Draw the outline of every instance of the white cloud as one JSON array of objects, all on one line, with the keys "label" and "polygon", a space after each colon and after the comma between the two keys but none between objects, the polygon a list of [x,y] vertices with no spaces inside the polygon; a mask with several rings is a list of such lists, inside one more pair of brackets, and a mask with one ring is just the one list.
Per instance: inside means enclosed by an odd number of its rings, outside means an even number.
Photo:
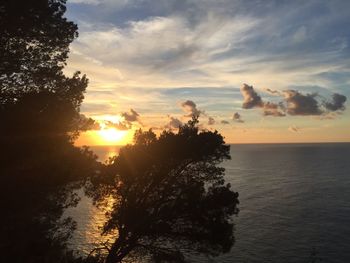
[{"label": "white cloud", "polygon": [[[191,86],[202,85],[209,86],[218,85],[221,81],[232,85],[225,80],[220,80],[220,66],[216,64],[216,57],[226,52],[244,40],[246,33],[258,23],[255,19],[241,17],[231,19],[209,15],[199,25],[193,28],[185,18],[180,16],[162,17],[151,17],[144,20],[127,22],[125,28],[109,24],[94,26],[85,22],[80,27],[80,37],[73,43],[72,48],[74,54],[92,62],[99,66],[116,68],[120,79],[118,83],[125,85],[136,85],[140,83],[144,85],[154,85],[167,83],[171,86],[181,85]],[[69,64],[74,66],[75,60],[71,59]],[[81,70],[84,71],[84,65]]]},{"label": "white cloud", "polygon": [[[330,4],[314,1],[279,4],[255,1],[207,0],[197,1],[193,0],[181,1],[161,0],[157,1],[141,0],[71,0],[67,3],[75,4],[74,12],[79,9],[79,5],[84,4],[84,10],[90,11],[78,17],[80,37],[73,43],[67,73],[79,70],[88,75],[90,82],[85,102],[111,105],[107,113],[123,111],[131,107],[141,108],[142,116],[150,114],[154,111],[165,116],[176,112],[176,103],[185,99],[194,100],[206,110],[205,99],[199,102],[192,89],[182,97],[171,98],[172,94],[166,100],[164,94],[155,91],[155,88],[200,87],[239,89],[242,84],[247,82],[262,89],[271,88],[278,90],[292,89],[290,86],[306,87],[300,90],[309,94],[308,87],[314,86],[327,87],[328,91],[343,93],[344,86],[350,84],[348,53],[347,44],[350,40],[341,28],[346,28],[344,17],[348,16],[348,9],[338,2]],[[218,99],[206,98],[208,104],[216,116],[228,116],[242,101],[234,102],[236,97],[222,96]],[[233,104],[228,112],[226,105],[226,113],[220,112],[220,108],[211,105],[229,101]],[[319,6],[328,11],[328,16],[309,12]],[[343,79],[323,76],[328,73],[345,73]]]}]

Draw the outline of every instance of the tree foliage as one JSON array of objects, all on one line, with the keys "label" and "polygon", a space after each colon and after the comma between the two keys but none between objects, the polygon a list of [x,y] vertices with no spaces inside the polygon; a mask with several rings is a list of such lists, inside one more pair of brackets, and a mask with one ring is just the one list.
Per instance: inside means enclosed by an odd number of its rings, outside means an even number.
[{"label": "tree foliage", "polygon": [[[196,126],[197,119],[193,119],[176,133],[165,131],[158,137],[151,131],[138,131],[135,136],[135,144],[124,147],[118,156],[108,165],[102,169],[96,162],[96,156],[86,148],[81,149],[74,147],[73,142],[79,132],[93,121],[80,115],[79,110],[88,81],[86,77],[77,72],[70,78],[63,73],[69,50],[69,45],[77,35],[77,26],[65,18],[65,0],[2,0],[0,4],[0,128],[1,157],[0,172],[1,183],[0,188],[0,262],[66,262],[74,258],[66,256],[66,242],[74,226],[73,221],[60,219],[64,209],[77,203],[78,199],[73,190],[79,187],[87,177],[92,178],[87,192],[101,204],[112,195],[115,201],[104,229],[105,233],[118,231],[115,242],[110,246],[106,262],[117,262],[134,252],[147,253],[157,260],[171,259],[179,261],[184,259],[184,249],[214,255],[228,251],[234,243],[232,216],[237,213],[238,196],[223,179],[224,169],[216,166],[222,161],[230,158],[229,149],[218,132],[200,132]],[[97,167],[103,171],[100,175],[95,174]]]},{"label": "tree foliage", "polygon": [[1,59],[0,70],[0,119],[7,124],[0,126],[0,136],[6,136],[15,134],[20,135],[31,133],[43,135],[62,134],[71,131],[75,133],[78,129],[77,123],[80,119],[79,107],[84,97],[83,95],[88,83],[86,77],[77,72],[71,77],[66,77],[63,72],[69,50],[69,45],[78,34],[76,25],[68,20],[63,16],[66,9],[64,0],[31,0],[27,1],[13,0],[3,0],[0,4],[0,55]]},{"label": "tree foliage", "polygon": [[73,146],[73,139],[89,120],[80,116],[79,109],[88,82],[86,77],[77,72],[71,77],[64,76],[63,69],[68,57],[69,45],[77,35],[77,26],[65,18],[65,0],[1,0],[0,5],[0,135],[1,154],[0,175],[1,180],[0,189],[0,262],[63,262],[62,251],[74,225],[71,220],[61,220],[60,218],[65,208],[76,203],[77,199],[73,191],[85,177],[93,174],[96,167],[96,157],[87,149],[80,149]]},{"label": "tree foliage", "polygon": [[69,45],[77,35],[77,26],[72,22],[68,22],[63,16],[66,9],[64,0],[31,0],[27,1],[13,0],[2,0],[0,7],[1,53],[2,57],[1,70],[1,92],[10,95],[8,99],[12,100],[17,96],[11,95],[13,91],[43,90],[47,90],[48,79],[50,83],[57,77],[64,77],[61,71],[68,56]]},{"label": "tree foliage", "polygon": [[200,132],[196,126],[198,120],[194,119],[179,129],[178,133],[164,131],[158,138],[151,130],[144,132],[138,130],[135,134],[135,144],[123,147],[118,156],[114,158],[101,176],[92,181],[88,189],[89,194],[99,203],[114,196],[114,203],[107,222],[104,227],[104,234],[117,230],[117,235],[114,243],[109,247],[106,262],[119,262],[131,253],[149,254],[155,261],[170,260],[180,262],[184,260],[184,251],[202,253],[213,256],[229,251],[234,242],[232,216],[238,213],[238,193],[231,190],[231,186],[224,181],[224,168],[216,166],[224,160],[230,159],[229,146],[225,144],[222,136],[218,132],[204,131]]}]

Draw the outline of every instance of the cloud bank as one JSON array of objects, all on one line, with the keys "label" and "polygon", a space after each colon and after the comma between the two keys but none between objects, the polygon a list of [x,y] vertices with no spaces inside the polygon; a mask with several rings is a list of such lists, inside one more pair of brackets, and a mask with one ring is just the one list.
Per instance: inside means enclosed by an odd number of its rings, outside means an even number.
[{"label": "cloud bank", "polygon": [[253,87],[243,83],[241,90],[243,97],[242,109],[261,108],[264,116],[283,117],[287,115],[296,116],[314,116],[327,115],[332,112],[337,112],[339,113],[345,110],[345,103],[347,99],[345,95],[334,93],[331,100],[325,101],[319,101],[320,96],[316,93],[308,93],[304,94],[296,90],[284,90],[283,92],[275,91],[268,89],[266,91],[282,97],[283,100],[277,103],[263,100],[259,94],[255,91]]},{"label": "cloud bank", "polygon": [[254,89],[253,86],[249,86],[248,84],[244,84],[241,88],[241,92],[243,96],[244,100],[243,101],[242,108],[245,109],[260,108],[263,110],[263,114],[266,116],[270,116],[281,117],[286,115],[281,111],[281,105],[270,102],[264,102],[261,97]]}]

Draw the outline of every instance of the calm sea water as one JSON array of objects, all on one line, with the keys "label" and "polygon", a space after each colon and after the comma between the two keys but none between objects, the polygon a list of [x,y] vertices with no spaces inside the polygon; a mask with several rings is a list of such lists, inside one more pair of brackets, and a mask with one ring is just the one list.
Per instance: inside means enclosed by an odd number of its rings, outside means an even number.
[{"label": "calm sea water", "polygon": [[[313,249],[317,252],[315,256],[324,262],[335,263],[345,263],[350,262],[350,144],[261,144],[257,145],[231,145],[231,152],[232,160],[224,162],[222,166],[226,168],[226,179],[240,195],[240,214],[234,218],[236,242],[230,253],[214,258],[193,258],[192,262],[248,262],[269,262],[277,263],[286,262],[295,263],[308,262]],[[92,249],[94,243],[100,241],[99,228],[104,222],[103,212],[96,209],[86,197],[77,207],[68,212],[78,221],[78,228],[72,241],[72,247],[85,253]],[[92,149],[99,155],[101,160],[117,153],[118,149],[114,147],[97,147]]]}]

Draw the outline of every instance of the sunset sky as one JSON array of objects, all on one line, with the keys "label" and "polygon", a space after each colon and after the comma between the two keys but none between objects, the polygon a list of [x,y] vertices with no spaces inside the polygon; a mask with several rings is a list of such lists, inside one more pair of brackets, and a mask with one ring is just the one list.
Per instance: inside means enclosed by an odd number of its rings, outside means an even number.
[{"label": "sunset sky", "polygon": [[91,130],[80,137],[76,144],[123,144],[129,142],[135,129],[174,129],[187,120],[191,114],[200,114],[200,123],[202,128],[217,130],[224,135],[227,143],[313,142],[350,141],[350,34],[350,1],[266,1],[196,0],[68,0],[67,17],[79,25],[79,37],[72,43],[66,73],[70,74],[77,70],[87,75],[90,81],[81,111],[85,115],[100,121],[100,130]]}]

